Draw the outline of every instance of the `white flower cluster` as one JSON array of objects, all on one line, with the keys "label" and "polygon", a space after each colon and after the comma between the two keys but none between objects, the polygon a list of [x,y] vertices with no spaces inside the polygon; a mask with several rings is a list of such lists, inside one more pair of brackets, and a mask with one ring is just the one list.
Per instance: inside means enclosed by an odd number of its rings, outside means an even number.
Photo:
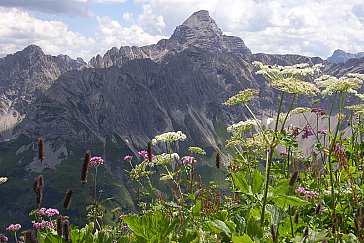
[{"label": "white flower cluster", "polygon": [[321,64],[317,64],[311,67],[306,63],[297,64],[292,66],[269,65],[265,65],[260,62],[256,61],[252,62],[255,66],[260,68],[260,69],[257,73],[257,74],[261,74],[267,78],[273,81],[274,80],[280,80],[289,78],[293,78],[297,80],[301,80],[306,77],[312,75],[316,72],[320,71],[320,69],[324,66]]},{"label": "white flower cluster", "polygon": [[7,177],[0,177],[0,184],[4,183],[9,179]]},{"label": "white flower cluster", "polygon": [[235,134],[242,133],[242,132],[247,130],[252,127],[258,125],[256,121],[252,119],[248,119],[250,120],[242,121],[241,121],[235,124],[230,125],[232,126],[227,127],[227,132]]},{"label": "white flower cluster", "polygon": [[360,88],[362,83],[364,79],[364,75],[358,74],[348,74],[348,77],[342,77],[338,78],[328,75],[324,75],[317,79],[315,79],[315,83],[320,87],[325,89],[321,93],[325,95],[330,95],[334,93],[335,92],[339,92],[358,93],[353,89],[357,89]]},{"label": "white flower cluster", "polygon": [[165,153],[163,153],[159,155],[156,155],[154,160],[153,162],[158,165],[165,165],[169,163],[174,161],[175,160],[179,160],[180,158],[180,156],[176,153],[169,154]]},{"label": "white flower cluster", "polygon": [[158,135],[153,139],[152,140],[153,145],[157,144],[159,142],[171,142],[176,141],[178,140],[183,141],[188,137],[185,134],[180,131],[176,131],[178,132],[169,132],[159,135]]},{"label": "white flower cluster", "polygon": [[259,93],[259,90],[253,89],[244,89],[246,90],[239,91],[239,93],[231,97],[225,102],[223,104],[227,106],[230,106],[238,104],[243,104],[250,100]]}]

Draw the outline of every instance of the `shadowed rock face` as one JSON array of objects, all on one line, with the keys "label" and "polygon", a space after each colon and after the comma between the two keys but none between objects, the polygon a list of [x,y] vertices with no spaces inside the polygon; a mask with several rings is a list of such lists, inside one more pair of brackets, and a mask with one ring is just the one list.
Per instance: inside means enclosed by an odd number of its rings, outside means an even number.
[{"label": "shadowed rock face", "polygon": [[0,59],[0,134],[3,139],[10,136],[13,127],[22,120],[34,100],[42,95],[60,75],[70,70],[77,69],[86,64],[81,60],[74,60],[65,55],[60,55],[56,57],[44,54],[40,47],[34,45],[30,45],[23,50]]},{"label": "shadowed rock face", "polygon": [[327,59],[328,62],[335,63],[343,63],[349,60],[350,59],[357,59],[364,58],[364,52],[360,52],[355,54],[345,52],[345,51],[338,49],[339,50],[335,50],[332,56]]}]

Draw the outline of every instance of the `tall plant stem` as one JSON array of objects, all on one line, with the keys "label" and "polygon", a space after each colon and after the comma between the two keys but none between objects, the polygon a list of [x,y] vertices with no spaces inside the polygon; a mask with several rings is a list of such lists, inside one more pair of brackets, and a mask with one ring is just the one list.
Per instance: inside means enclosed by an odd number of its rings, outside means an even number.
[{"label": "tall plant stem", "polygon": [[95,170],[95,174],[93,178],[94,180],[93,179],[94,193],[94,221],[93,219],[94,223],[94,229],[96,229],[96,225],[97,209],[97,198],[96,194],[97,188],[97,173],[98,169],[96,165]]},{"label": "tall plant stem", "polygon": [[279,119],[283,102],[284,94],[282,90],[281,94],[277,117],[275,127],[274,133],[273,140],[269,147],[271,149],[266,153],[270,153],[267,157],[266,166],[265,181],[265,185],[263,199],[263,203],[262,207],[260,223],[261,227],[263,227],[265,218],[265,210],[267,202],[267,198],[269,187],[270,172],[271,170],[272,160],[275,147],[276,147],[275,142],[277,135]]}]

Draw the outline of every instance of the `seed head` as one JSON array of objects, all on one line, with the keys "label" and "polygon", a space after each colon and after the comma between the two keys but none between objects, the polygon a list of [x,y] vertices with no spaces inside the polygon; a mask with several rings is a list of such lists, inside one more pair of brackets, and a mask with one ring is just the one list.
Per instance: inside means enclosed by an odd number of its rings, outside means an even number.
[{"label": "seed head", "polygon": [[295,170],[291,177],[289,182],[289,186],[292,187],[293,187],[298,178],[299,173],[296,169],[296,172]]},{"label": "seed head", "polygon": [[32,230],[28,230],[27,232],[26,230],[25,238],[25,242],[28,243],[34,243],[36,242],[34,238]]},{"label": "seed head", "polygon": [[297,210],[295,215],[295,219],[294,220],[295,224],[298,224],[299,222],[300,215],[300,211],[298,210]]},{"label": "seed head", "polygon": [[321,202],[316,206],[315,212],[317,215],[321,215],[323,210],[323,206]]},{"label": "seed head", "polygon": [[216,166],[219,170],[220,169],[221,157],[220,153],[217,153],[216,156]]},{"label": "seed head", "polygon": [[88,170],[91,157],[91,155],[89,151],[85,153],[85,155],[83,164],[81,174],[81,180],[82,184],[85,184],[87,182]]},{"label": "seed head", "polygon": [[44,138],[40,138],[38,142],[38,158],[41,162],[43,161],[45,157],[44,152]]},{"label": "seed head", "polygon": [[57,234],[62,237],[63,233],[63,218],[60,214],[60,217],[59,215],[57,219],[56,226]]},{"label": "seed head", "polygon": [[70,241],[70,232],[69,221],[67,220],[66,219],[63,223],[63,239],[66,241]]},{"label": "seed head", "polygon": [[71,201],[73,193],[73,191],[74,190],[70,189],[66,192],[66,195],[63,202],[63,208],[68,209],[69,209],[70,205],[71,205]]},{"label": "seed head", "polygon": [[147,149],[148,154],[148,158],[149,162],[152,162],[152,155],[153,145],[152,141],[149,141],[148,144],[148,151]]}]

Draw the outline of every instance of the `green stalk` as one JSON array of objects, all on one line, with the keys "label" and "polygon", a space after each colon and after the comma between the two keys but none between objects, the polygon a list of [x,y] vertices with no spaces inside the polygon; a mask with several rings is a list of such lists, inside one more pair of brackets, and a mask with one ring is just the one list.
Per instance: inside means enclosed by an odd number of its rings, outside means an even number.
[{"label": "green stalk", "polygon": [[98,169],[96,165],[95,170],[95,175],[93,177],[94,181],[93,179],[94,185],[93,184],[94,188],[94,221],[93,219],[94,223],[94,229],[96,229],[96,225],[97,209],[97,198],[96,194],[97,186],[97,173]]},{"label": "green stalk", "polygon": [[279,117],[280,115],[283,102],[284,95],[284,91],[281,92],[280,103],[278,108],[278,112],[275,127],[273,140],[269,147],[270,148],[269,155],[270,156],[267,156],[266,166],[265,183],[264,193],[263,198],[263,202],[261,216],[260,223],[261,227],[263,227],[265,218],[265,210],[267,202],[267,198],[269,187],[269,181],[271,168],[273,155],[275,147],[275,144],[276,134],[278,130]]}]

